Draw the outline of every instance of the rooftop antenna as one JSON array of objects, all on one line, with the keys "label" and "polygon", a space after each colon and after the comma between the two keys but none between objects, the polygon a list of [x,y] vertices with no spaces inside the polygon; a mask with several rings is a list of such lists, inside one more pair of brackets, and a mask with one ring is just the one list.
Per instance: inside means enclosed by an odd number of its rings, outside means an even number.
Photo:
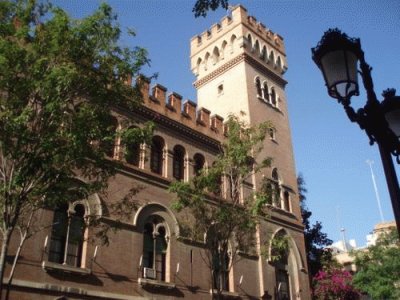
[{"label": "rooftop antenna", "polygon": [[377,187],[373,170],[372,165],[374,163],[373,161],[368,159],[366,162],[369,166],[370,168],[372,180],[374,188],[379,211],[382,224],[384,222],[384,218],[381,206],[380,198]]}]

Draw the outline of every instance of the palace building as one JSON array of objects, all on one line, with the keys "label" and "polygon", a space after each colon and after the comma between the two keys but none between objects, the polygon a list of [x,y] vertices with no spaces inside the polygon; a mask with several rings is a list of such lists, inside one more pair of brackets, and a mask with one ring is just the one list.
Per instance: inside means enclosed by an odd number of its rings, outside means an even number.
[{"label": "palace building", "polygon": [[[252,126],[270,119],[274,126],[265,140],[261,155],[273,158],[272,166],[253,176],[243,189],[257,191],[266,177],[279,193],[279,197],[268,208],[268,217],[260,217],[256,235],[257,247],[255,254],[242,256],[225,275],[223,298],[230,299],[311,299],[310,292],[302,222],[300,210],[285,88],[287,83],[283,77],[287,67],[283,38],[252,17],[243,6],[238,5],[216,25],[191,39],[191,68],[196,77],[194,85],[197,90],[197,103],[187,100],[175,92],[168,93],[166,88],[158,84],[151,86],[150,82],[142,81],[143,104],[131,112],[117,107],[114,112],[116,131],[151,120],[156,125],[151,144],[123,145],[118,139],[110,149],[109,158],[121,161],[122,166],[110,181],[106,195],[95,194],[85,199],[79,199],[54,211],[43,211],[39,217],[44,229],[27,241],[18,264],[10,293],[10,299],[179,299],[211,299],[210,271],[204,263],[201,254],[202,245],[183,238],[177,213],[170,208],[175,195],[168,192],[169,184],[175,180],[188,181],[201,169],[212,165],[224,136],[224,120],[231,114],[239,115]],[[94,228],[84,226],[88,216],[97,216],[101,222],[109,224],[118,222],[120,229],[110,234],[110,243],[106,246],[89,242]],[[141,186],[135,197],[139,206],[128,217],[119,219],[111,213],[110,205],[130,192],[133,186]],[[273,244],[269,240],[283,236],[288,239],[287,254],[276,263],[261,255],[261,245]]]}]

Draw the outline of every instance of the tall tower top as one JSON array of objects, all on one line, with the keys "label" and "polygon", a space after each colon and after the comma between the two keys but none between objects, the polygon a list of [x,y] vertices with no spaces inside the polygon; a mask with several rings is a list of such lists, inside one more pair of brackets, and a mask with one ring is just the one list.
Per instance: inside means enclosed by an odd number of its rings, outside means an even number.
[{"label": "tall tower top", "polygon": [[[283,39],[280,35],[271,31],[262,23],[257,21],[255,17],[248,15],[246,8],[239,4],[231,9],[230,14],[222,18],[220,22],[215,24],[209,29],[199,35],[194,36],[191,40],[191,69],[197,78],[195,86],[201,85],[204,81],[203,79],[218,69],[222,66],[226,70],[226,63],[232,60],[240,60],[240,56],[246,55],[265,67],[269,69],[279,76],[283,74],[287,69],[286,57]],[[229,65],[236,64],[232,61]]]}]

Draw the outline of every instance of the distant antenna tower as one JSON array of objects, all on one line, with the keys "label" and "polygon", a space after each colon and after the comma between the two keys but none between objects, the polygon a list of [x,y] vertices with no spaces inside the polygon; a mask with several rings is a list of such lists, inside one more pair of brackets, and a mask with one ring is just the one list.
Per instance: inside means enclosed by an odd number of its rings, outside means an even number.
[{"label": "distant antenna tower", "polygon": [[342,237],[343,245],[343,249],[346,253],[348,251],[346,241],[345,228],[341,228]]},{"label": "distant antenna tower", "polygon": [[368,159],[366,162],[369,166],[370,167],[372,180],[375,192],[376,198],[378,205],[379,212],[380,214],[381,222],[385,222],[382,210],[381,205],[380,199],[377,187],[374,174],[372,167],[373,161]]}]

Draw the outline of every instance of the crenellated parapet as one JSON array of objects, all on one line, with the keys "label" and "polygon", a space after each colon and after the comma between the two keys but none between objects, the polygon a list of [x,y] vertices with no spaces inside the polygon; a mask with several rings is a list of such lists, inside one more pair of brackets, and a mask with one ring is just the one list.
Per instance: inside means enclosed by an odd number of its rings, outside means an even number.
[{"label": "crenellated parapet", "polygon": [[238,5],[231,9],[231,14],[226,16],[222,18],[220,22],[212,25],[209,29],[198,35],[194,36],[191,40],[191,47],[195,49],[196,48],[200,48],[209,42],[206,41],[212,41],[218,38],[226,33],[226,31],[232,28],[236,25],[240,23],[244,24],[251,28],[255,31],[262,37],[268,40],[276,49],[284,54],[285,53],[283,39],[279,34],[275,33],[269,29],[262,23],[260,22],[253,16],[248,15],[247,9],[240,5]]},{"label": "crenellated parapet", "polygon": [[253,58],[281,76],[287,69],[286,57],[283,38],[278,34],[272,31],[254,17],[248,15],[247,11],[242,5],[238,5],[231,9],[230,14],[222,18],[220,22],[213,25],[207,30],[191,39],[191,68],[194,74],[200,79],[223,66],[227,62],[243,54]]},{"label": "crenellated parapet", "polygon": [[179,123],[210,137],[220,140],[224,137],[224,120],[221,116],[214,114],[209,110],[203,107],[198,108],[196,103],[188,99],[184,100],[182,96],[175,92],[168,92],[166,88],[159,84],[150,85],[150,81],[145,78],[141,77],[138,81],[143,98],[143,105],[147,108],[163,116]]}]

